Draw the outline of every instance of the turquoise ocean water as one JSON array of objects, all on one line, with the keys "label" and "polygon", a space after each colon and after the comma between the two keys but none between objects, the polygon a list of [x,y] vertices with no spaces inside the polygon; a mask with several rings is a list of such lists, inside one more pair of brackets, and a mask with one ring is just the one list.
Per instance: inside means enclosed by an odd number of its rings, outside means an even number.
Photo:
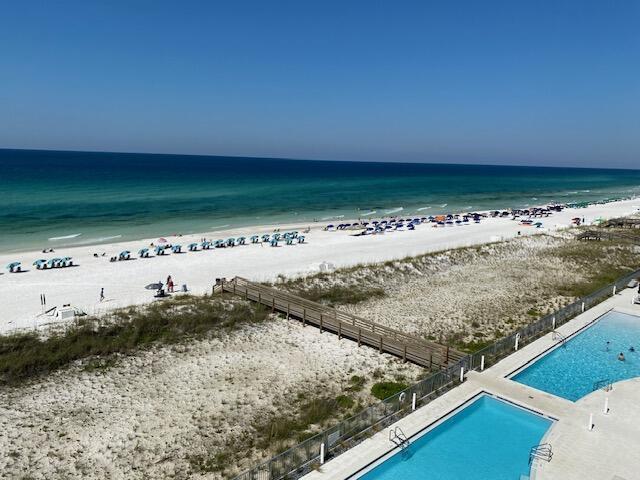
[{"label": "turquoise ocean water", "polygon": [[515,207],[543,204],[551,201],[564,202],[590,201],[633,196],[640,193],[640,171],[495,166],[312,161],[225,157],[13,150],[0,150],[0,193],[3,199],[0,214],[0,248],[4,251],[17,251],[53,246],[91,244],[169,235],[179,232],[185,234],[242,226],[315,221],[326,222],[342,218],[377,217],[387,214],[432,214],[457,211]]}]

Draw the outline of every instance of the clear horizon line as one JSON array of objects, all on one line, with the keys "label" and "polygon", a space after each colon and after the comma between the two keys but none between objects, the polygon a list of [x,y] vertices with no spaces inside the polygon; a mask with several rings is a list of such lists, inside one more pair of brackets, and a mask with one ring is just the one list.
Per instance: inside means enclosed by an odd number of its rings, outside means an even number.
[{"label": "clear horizon line", "polygon": [[232,155],[210,154],[177,153],[157,152],[129,151],[95,150],[58,149],[54,148],[30,148],[0,147],[0,151],[12,150],[16,151],[49,152],[90,153],[101,154],[123,154],[146,155],[171,156],[187,156],[194,157],[252,159],[300,161],[309,162],[330,162],[353,163],[382,163],[404,165],[449,165],[472,166],[503,167],[515,167],[547,169],[603,170],[619,170],[638,171],[640,168],[616,167],[556,166],[525,164],[477,163],[434,161],[399,161],[377,160],[359,160],[315,158],[300,158],[284,157],[273,155]]}]

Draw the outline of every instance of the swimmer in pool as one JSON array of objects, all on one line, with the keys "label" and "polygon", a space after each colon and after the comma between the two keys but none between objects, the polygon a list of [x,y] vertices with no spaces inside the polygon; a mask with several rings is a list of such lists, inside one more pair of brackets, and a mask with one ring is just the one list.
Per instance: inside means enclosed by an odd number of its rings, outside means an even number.
[{"label": "swimmer in pool", "polygon": [[625,361],[625,357],[623,353],[621,351],[618,356],[618,360],[621,361]]}]

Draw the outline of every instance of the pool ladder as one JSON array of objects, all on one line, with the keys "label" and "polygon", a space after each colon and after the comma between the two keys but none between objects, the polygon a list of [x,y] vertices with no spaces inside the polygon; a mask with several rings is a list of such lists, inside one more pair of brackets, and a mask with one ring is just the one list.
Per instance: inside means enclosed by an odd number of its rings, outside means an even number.
[{"label": "pool ladder", "polygon": [[547,443],[543,443],[535,446],[531,448],[529,458],[530,466],[534,459],[538,458],[544,460],[548,462],[552,459],[553,453],[551,444]]},{"label": "pool ladder", "polygon": [[553,331],[552,332],[552,340],[554,341],[559,340],[559,343],[561,343],[563,347],[566,347],[566,342],[567,338],[562,334],[555,330]]},{"label": "pool ladder", "polygon": [[389,430],[389,440],[393,443],[398,447],[400,447],[401,451],[405,451],[410,445],[410,441],[399,426],[397,426]]}]

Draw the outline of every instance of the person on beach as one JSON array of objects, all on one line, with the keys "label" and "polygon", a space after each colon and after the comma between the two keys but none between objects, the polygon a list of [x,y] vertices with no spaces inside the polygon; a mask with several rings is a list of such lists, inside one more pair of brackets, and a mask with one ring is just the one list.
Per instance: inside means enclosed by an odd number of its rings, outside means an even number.
[{"label": "person on beach", "polygon": [[174,289],[174,284],[171,276],[170,274],[167,278],[167,290],[169,293],[173,293]]},{"label": "person on beach", "polygon": [[104,293],[104,288],[101,288],[100,294],[100,298],[99,301],[102,302],[103,302],[105,298]]}]

